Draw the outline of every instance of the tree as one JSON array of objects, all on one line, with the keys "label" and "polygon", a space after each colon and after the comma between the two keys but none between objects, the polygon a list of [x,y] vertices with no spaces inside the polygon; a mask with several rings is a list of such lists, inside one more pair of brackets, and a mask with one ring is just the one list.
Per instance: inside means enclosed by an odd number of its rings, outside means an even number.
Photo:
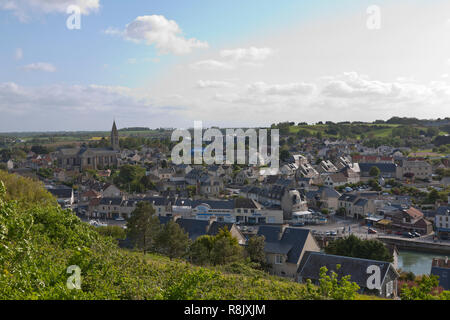
[{"label": "tree", "polygon": [[327,254],[331,254],[345,256],[367,259],[382,261],[393,262],[393,257],[389,251],[381,241],[375,240],[364,240],[359,238],[354,235],[350,235],[350,236],[330,242],[330,244],[324,248]]},{"label": "tree", "polygon": [[249,257],[251,261],[257,263],[262,267],[264,266],[266,262],[266,258],[264,249],[265,245],[265,237],[263,236],[253,236],[248,240],[248,244],[246,250]]},{"label": "tree", "polygon": [[378,178],[381,173],[380,169],[378,167],[374,166],[373,165],[370,169],[369,174],[371,177],[375,177]]},{"label": "tree", "polygon": [[160,225],[158,217],[154,215],[155,211],[151,204],[148,202],[143,201],[138,203],[135,210],[131,213],[131,217],[128,219],[127,224],[128,235],[133,245],[139,249],[143,250],[144,255],[148,250],[154,250],[155,241],[158,234],[160,230]]},{"label": "tree", "polygon": [[204,265],[208,264],[215,265],[222,265],[238,261],[243,259],[242,250],[236,238],[234,238],[228,228],[224,227],[223,229],[219,230],[218,234],[214,236],[205,235],[200,237],[191,245],[189,255],[192,262],[196,264]]},{"label": "tree", "polygon": [[211,261],[213,265],[221,265],[237,261],[242,258],[242,249],[239,244],[237,239],[233,237],[231,233],[226,226],[218,232],[218,233],[213,239],[213,244],[211,252]]},{"label": "tree", "polygon": [[369,185],[373,191],[381,191],[382,189],[382,188],[379,184],[377,180],[374,179],[370,179],[368,182]]},{"label": "tree", "polygon": [[175,222],[171,220],[166,224],[162,227],[156,239],[156,245],[157,251],[169,257],[170,259],[184,257],[187,253],[190,243],[189,237],[187,233]]},{"label": "tree", "polygon": [[145,175],[145,169],[138,166],[128,165],[124,165],[122,166],[121,166],[118,178],[120,183],[125,184],[126,184],[130,183],[139,179],[143,176]]},{"label": "tree", "polygon": [[402,300],[437,300],[439,299],[446,300],[450,299],[450,291],[444,291],[439,294],[439,281],[437,276],[433,275],[429,276],[425,275],[420,278],[415,280],[415,285],[410,287],[406,284],[402,287],[400,296]]},{"label": "tree", "polygon": [[433,204],[440,198],[439,193],[436,189],[432,189],[434,190],[431,190],[427,197],[427,202]]},{"label": "tree", "polygon": [[35,145],[31,147],[31,151],[37,154],[48,154],[49,152],[49,150],[44,146],[39,145]]},{"label": "tree", "polygon": [[439,129],[435,127],[430,127],[428,128],[427,128],[426,132],[426,136],[431,137],[433,137],[439,135]]},{"label": "tree", "polygon": [[280,153],[280,159],[284,161],[286,161],[290,156],[290,152],[286,149],[282,149]]},{"label": "tree", "polygon": [[208,235],[204,235],[197,238],[192,244],[189,249],[189,257],[191,262],[198,265],[207,265],[211,263],[211,253],[214,243],[214,237]]},{"label": "tree", "polygon": [[[310,279],[307,280],[305,291],[305,299],[318,300],[327,300],[331,299],[336,300],[353,300],[357,297],[357,292],[360,288],[356,283],[350,281],[351,277],[350,275],[344,276],[339,279],[337,273],[333,271],[327,276],[328,269],[325,267],[321,267],[319,273],[320,278],[319,281],[319,286],[313,286]],[[336,270],[340,269],[341,265],[336,265]]]}]

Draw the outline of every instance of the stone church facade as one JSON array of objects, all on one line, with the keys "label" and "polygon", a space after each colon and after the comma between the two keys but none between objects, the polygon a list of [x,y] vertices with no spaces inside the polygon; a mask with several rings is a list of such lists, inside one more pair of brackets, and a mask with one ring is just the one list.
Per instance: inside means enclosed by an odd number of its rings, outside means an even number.
[{"label": "stone church facade", "polygon": [[59,150],[57,157],[59,167],[69,170],[78,170],[80,171],[88,169],[96,169],[118,165],[118,157],[120,149],[119,146],[119,134],[115,123],[114,121],[111,133],[111,148],[90,148],[83,146],[79,148],[67,148]]}]

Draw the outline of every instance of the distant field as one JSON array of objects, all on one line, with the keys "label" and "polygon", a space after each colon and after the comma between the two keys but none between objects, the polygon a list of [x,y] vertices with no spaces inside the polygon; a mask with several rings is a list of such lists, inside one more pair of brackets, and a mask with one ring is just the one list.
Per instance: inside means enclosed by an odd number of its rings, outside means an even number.
[{"label": "distant field", "polygon": [[[374,128],[364,133],[367,136],[373,134],[374,137],[378,137],[382,138],[385,137],[389,137],[392,133],[392,129],[400,125],[394,124],[363,124]],[[307,130],[313,135],[317,134],[317,132],[321,132],[323,137],[333,137],[333,135],[330,135],[324,132],[327,128],[327,125],[323,124],[324,125],[320,125],[310,125],[292,126],[289,128],[289,132],[295,134],[302,130]],[[356,138],[360,138],[359,134]],[[384,127],[382,128],[376,128],[378,127]],[[389,128],[383,128],[385,127],[391,127]]]}]

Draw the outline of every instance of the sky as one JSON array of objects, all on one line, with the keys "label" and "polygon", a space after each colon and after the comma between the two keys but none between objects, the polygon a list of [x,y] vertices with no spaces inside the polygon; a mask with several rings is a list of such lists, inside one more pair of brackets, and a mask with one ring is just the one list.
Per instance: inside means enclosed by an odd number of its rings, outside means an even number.
[{"label": "sky", "polygon": [[392,0],[387,1],[345,0],[277,0],[218,1],[214,0],[129,0],[0,0],[0,132],[41,131],[109,130],[114,119],[119,127],[182,128],[192,127],[195,121],[202,121],[205,126],[235,127],[246,126],[264,126],[283,121],[315,123],[319,121],[372,121],[400,115],[428,119],[450,117],[450,1]]}]

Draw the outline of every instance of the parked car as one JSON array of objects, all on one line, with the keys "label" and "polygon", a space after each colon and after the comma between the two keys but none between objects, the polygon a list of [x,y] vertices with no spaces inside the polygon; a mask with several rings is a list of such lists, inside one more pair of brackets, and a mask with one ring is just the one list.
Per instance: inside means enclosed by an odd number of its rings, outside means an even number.
[{"label": "parked car", "polygon": [[303,222],[295,222],[291,225],[299,227],[305,226],[305,223]]},{"label": "parked car", "polygon": [[421,234],[417,232],[412,232],[413,236],[417,237],[421,237]]},{"label": "parked car", "polygon": [[119,216],[114,219],[117,221],[125,221],[125,219],[121,216]]},{"label": "parked car", "polygon": [[412,238],[415,236],[411,235],[413,234],[409,232],[405,232],[404,231],[403,236],[408,238]]},{"label": "parked car", "polygon": [[371,234],[377,234],[377,231],[375,229],[369,228],[368,229],[368,233]]}]

